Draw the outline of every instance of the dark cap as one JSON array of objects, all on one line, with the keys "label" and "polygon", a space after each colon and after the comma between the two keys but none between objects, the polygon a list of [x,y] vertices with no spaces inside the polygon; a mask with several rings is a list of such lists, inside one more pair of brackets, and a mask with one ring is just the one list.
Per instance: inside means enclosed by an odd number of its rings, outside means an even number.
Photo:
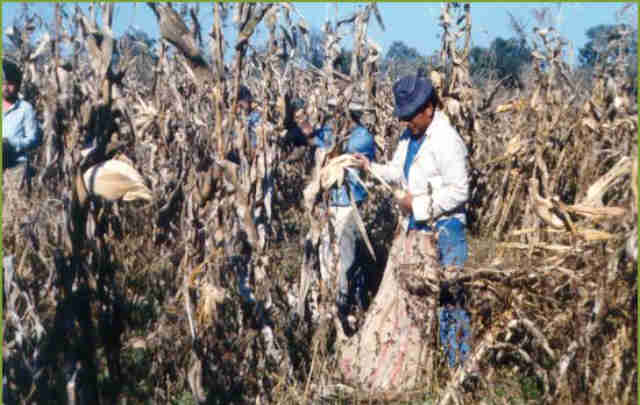
[{"label": "dark cap", "polygon": [[3,80],[19,85],[21,84],[22,78],[22,73],[17,64],[12,61],[7,59],[3,59]]},{"label": "dark cap", "polygon": [[431,81],[427,78],[423,78],[411,75],[403,77],[394,84],[393,89],[395,100],[395,106],[394,115],[401,119],[406,119],[414,115],[418,110],[422,106],[430,99],[433,93],[433,87]]}]

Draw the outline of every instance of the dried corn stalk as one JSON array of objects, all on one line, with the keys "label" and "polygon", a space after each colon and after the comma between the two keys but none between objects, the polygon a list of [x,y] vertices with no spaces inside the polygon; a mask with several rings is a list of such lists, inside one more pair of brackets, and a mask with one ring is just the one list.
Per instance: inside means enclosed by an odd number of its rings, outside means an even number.
[{"label": "dried corn stalk", "polygon": [[[438,90],[443,106],[454,126],[458,129],[473,151],[473,132],[478,130],[475,120],[473,97],[473,87],[471,81],[469,56],[471,48],[471,15],[470,4],[462,5],[449,3],[445,3],[441,6],[440,25],[443,30],[440,54],[440,62],[444,69],[444,78],[438,73],[432,73],[431,78],[435,81],[434,86]],[[463,44],[459,45],[457,40],[464,36]]]}]

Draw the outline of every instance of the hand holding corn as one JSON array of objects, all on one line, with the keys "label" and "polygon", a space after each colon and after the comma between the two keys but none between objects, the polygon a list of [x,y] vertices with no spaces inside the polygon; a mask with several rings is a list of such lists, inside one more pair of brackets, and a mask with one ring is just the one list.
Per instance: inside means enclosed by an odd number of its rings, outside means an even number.
[{"label": "hand holding corn", "polygon": [[397,188],[395,190],[368,168],[370,168],[370,163],[368,158],[364,155],[356,152],[353,156],[354,160],[353,162],[358,165],[362,169],[367,170],[371,173],[388,189],[393,192],[394,199],[397,201],[399,206],[404,214],[409,215],[412,213],[412,204],[413,196],[408,192],[402,188]]},{"label": "hand holding corn", "polygon": [[352,155],[361,169],[367,170],[369,169],[369,165],[370,163],[368,158],[364,155],[360,153],[356,153]]},{"label": "hand holding corn", "polygon": [[412,194],[402,189],[399,189],[394,192],[394,196],[400,208],[405,215],[410,215],[412,212],[412,202],[413,198]]}]

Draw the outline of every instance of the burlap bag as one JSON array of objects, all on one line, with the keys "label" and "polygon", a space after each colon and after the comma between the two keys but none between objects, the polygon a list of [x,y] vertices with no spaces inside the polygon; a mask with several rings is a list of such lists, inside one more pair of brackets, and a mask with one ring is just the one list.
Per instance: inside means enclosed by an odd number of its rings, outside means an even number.
[{"label": "burlap bag", "polygon": [[341,347],[339,358],[339,367],[346,380],[364,390],[371,392],[396,392],[410,390],[417,382],[429,377],[433,366],[434,353],[438,350],[436,335],[437,322],[436,311],[439,280],[441,272],[437,256],[436,240],[434,233],[418,232],[398,232],[394,241],[385,272],[378,292],[367,314],[361,330]]}]

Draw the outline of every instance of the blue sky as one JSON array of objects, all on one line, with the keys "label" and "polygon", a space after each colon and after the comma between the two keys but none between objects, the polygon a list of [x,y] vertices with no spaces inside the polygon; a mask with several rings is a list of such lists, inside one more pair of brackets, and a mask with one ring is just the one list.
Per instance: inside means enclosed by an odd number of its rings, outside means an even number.
[{"label": "blue sky", "polygon": [[[475,3],[471,5],[472,15],[472,38],[475,45],[486,46],[497,37],[508,38],[514,35],[509,22],[509,13],[524,23],[529,33],[536,24],[533,11],[548,8],[557,28],[573,46],[574,54],[588,41],[585,32],[588,28],[600,24],[615,24],[618,20],[616,14],[625,4],[622,3]],[[370,24],[368,35],[375,41],[382,46],[385,53],[393,41],[400,40],[424,54],[430,54],[439,49],[440,43],[438,36],[441,31],[437,24],[440,13],[440,3],[380,3],[379,7],[386,27],[384,33],[373,20]],[[153,37],[158,37],[158,30],[154,15],[145,3],[117,3],[114,21],[114,32],[119,35],[132,26],[147,32]],[[311,27],[320,27],[328,17],[345,16],[362,6],[362,3],[293,3]],[[22,3],[2,3],[2,17],[3,31],[22,10]],[[211,3],[200,3],[201,24],[208,33],[213,15]],[[49,3],[33,3],[29,6],[46,20],[50,21],[53,14],[53,5]],[[625,13],[627,22],[637,21],[637,4]],[[226,38],[233,39],[232,32]],[[71,10],[72,3],[66,3]]]}]

